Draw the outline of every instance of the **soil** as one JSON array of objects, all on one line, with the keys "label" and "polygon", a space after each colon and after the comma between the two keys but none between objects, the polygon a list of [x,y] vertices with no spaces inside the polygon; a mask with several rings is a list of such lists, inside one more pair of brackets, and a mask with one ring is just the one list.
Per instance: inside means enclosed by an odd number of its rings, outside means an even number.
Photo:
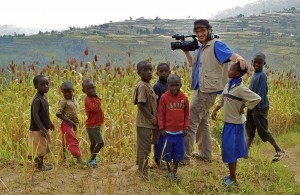
[{"label": "soil", "polygon": [[[137,171],[137,167],[134,161],[128,161],[112,164],[99,164],[97,168],[85,167],[74,164],[61,163],[55,166],[52,170],[45,172],[37,171],[33,168],[31,163],[28,163],[27,166],[13,162],[4,163],[0,165],[0,194],[145,194],[145,187],[151,185],[148,181],[144,180]],[[179,167],[179,174],[184,177],[185,173],[191,169],[198,168],[207,173],[215,171],[216,167],[221,167],[218,171],[220,175],[220,179],[225,173],[224,170],[226,170],[225,166],[222,162],[219,156],[214,158],[214,162],[218,166],[213,166],[209,163],[194,159],[191,162],[191,166]],[[287,150],[282,160],[283,164],[295,173],[295,179],[300,185],[300,168],[299,164],[300,158],[300,145],[296,145],[296,146]],[[157,178],[162,177],[166,174],[165,170],[152,169],[151,172]]]}]

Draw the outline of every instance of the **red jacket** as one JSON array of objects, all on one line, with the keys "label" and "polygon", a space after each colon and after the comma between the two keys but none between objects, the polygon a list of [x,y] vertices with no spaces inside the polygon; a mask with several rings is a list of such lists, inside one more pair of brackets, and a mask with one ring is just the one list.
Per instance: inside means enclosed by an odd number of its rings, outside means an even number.
[{"label": "red jacket", "polygon": [[104,121],[104,115],[101,106],[101,101],[99,98],[91,97],[86,97],[85,100],[85,111],[87,116],[86,123],[86,127],[91,127],[100,126]]},{"label": "red jacket", "polygon": [[163,94],[160,99],[158,109],[158,113],[157,115],[158,119],[158,123],[159,129],[162,129],[167,130],[173,132],[177,132],[181,130],[187,130],[189,125],[189,105],[188,98],[181,92],[176,96],[172,95],[170,91],[169,90]]}]

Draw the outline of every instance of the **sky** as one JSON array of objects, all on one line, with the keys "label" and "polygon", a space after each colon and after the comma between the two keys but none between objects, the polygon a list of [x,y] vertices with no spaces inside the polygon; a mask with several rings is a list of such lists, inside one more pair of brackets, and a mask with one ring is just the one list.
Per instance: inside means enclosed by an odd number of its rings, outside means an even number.
[{"label": "sky", "polygon": [[131,18],[134,20],[142,17],[152,19],[158,17],[162,19],[188,19],[186,18],[197,19],[204,18],[208,19],[219,11],[238,6],[244,6],[245,4],[257,1],[258,0],[187,0],[185,1],[179,0],[111,0],[1,0],[0,25],[12,25],[24,28],[44,28],[56,30],[61,29],[66,29],[71,26],[74,27],[83,27],[91,25],[97,25],[107,23],[111,21],[116,22]]}]

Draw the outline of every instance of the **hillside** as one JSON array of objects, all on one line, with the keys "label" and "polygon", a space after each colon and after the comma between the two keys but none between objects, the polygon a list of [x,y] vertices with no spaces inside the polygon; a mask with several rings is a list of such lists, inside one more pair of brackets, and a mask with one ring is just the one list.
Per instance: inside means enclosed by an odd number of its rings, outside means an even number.
[{"label": "hillside", "polygon": [[249,3],[242,7],[238,6],[233,8],[221,11],[213,15],[214,16],[210,19],[221,19],[230,17],[234,17],[240,14],[242,14],[246,16],[257,15],[261,14],[262,13],[267,13],[276,12],[282,10],[286,10],[290,9],[294,7],[300,7],[300,1],[298,0],[257,0],[257,1],[253,3]]},{"label": "hillside", "polygon": [[[116,22],[91,26],[84,28],[77,28],[73,27],[66,31],[60,32],[52,31],[48,33],[41,33],[31,36],[0,36],[0,66],[4,67],[11,63],[37,64],[41,66],[48,64],[65,64],[69,58],[75,58],[81,61],[89,61],[93,59],[94,55],[98,55],[98,63],[104,65],[109,61],[112,66],[116,66],[125,64],[129,61],[134,62],[147,58],[151,58],[154,63],[165,61],[170,61],[171,65],[183,64],[185,58],[180,51],[172,51],[170,48],[170,42],[174,41],[170,36],[176,33],[188,35],[193,33],[192,31],[194,19],[179,19],[175,20],[155,18],[157,19],[151,19],[140,18],[136,20],[128,20],[121,22]],[[269,63],[275,68],[287,67],[296,71],[300,70],[299,66],[300,40],[299,29],[300,19],[300,8],[277,12],[261,14],[257,16],[249,16],[239,15],[235,17],[231,17],[221,20],[211,20],[214,32],[220,36],[234,51],[242,55],[249,61],[254,53],[258,51],[263,51],[267,54]],[[83,55],[84,48],[89,48],[90,54],[88,58]]]}]

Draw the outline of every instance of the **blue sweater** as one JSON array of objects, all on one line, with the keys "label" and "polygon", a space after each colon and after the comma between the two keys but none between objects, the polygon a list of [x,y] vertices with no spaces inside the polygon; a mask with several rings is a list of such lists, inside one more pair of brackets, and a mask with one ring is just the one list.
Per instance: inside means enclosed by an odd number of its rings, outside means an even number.
[{"label": "blue sweater", "polygon": [[263,70],[259,70],[261,71],[254,72],[251,79],[249,89],[258,94],[261,98],[261,100],[260,102],[254,109],[256,108],[263,109],[269,106],[269,102],[267,94],[268,92],[268,88],[267,77],[264,71]]},{"label": "blue sweater", "polygon": [[163,93],[165,93],[168,89],[167,81],[164,80],[160,78],[159,79],[154,85],[153,88],[155,93],[158,97],[158,100],[157,100],[159,103],[160,97],[161,97]]}]

